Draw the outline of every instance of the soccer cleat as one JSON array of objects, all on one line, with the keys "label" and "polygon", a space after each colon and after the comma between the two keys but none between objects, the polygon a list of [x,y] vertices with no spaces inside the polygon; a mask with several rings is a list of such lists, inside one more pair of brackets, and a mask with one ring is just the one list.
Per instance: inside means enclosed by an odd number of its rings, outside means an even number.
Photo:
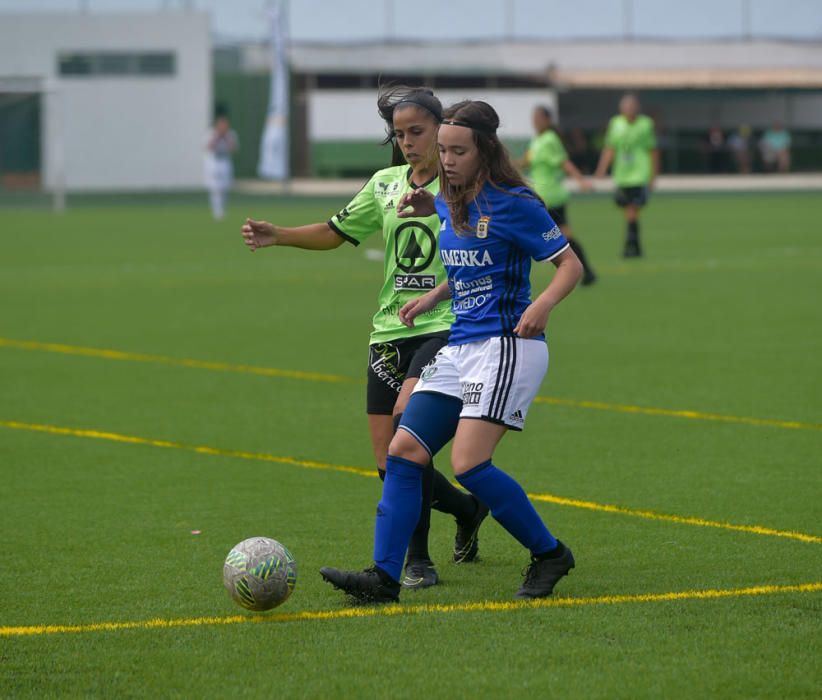
[{"label": "soccer cleat", "polygon": [[410,561],[406,564],[405,571],[405,576],[401,584],[403,588],[417,590],[430,587],[438,584],[439,578],[436,570],[433,564],[430,560],[420,560],[416,561]]},{"label": "soccer cleat", "polygon": [[532,557],[531,563],[523,572],[525,580],[515,595],[517,599],[532,599],[550,596],[557,582],[575,566],[575,560],[570,549],[558,541],[558,545],[563,549],[562,553],[559,557],[546,559],[537,559]]},{"label": "soccer cleat", "polygon": [[586,268],[583,275],[581,282],[581,286],[589,286],[593,284],[597,281],[597,276],[590,270]]},{"label": "soccer cleat", "polygon": [[400,584],[394,580],[375,565],[362,571],[344,571],[329,567],[323,567],[320,571],[322,578],[333,585],[337,589],[341,590],[359,602],[370,603],[386,603],[399,601]]},{"label": "soccer cleat", "polygon": [[478,559],[478,551],[479,547],[478,538],[478,531],[483,521],[489,513],[489,508],[474,497],[474,499],[477,503],[477,509],[473,518],[467,524],[462,524],[457,520],[457,530],[455,538],[453,557],[455,563],[466,563],[474,561]]}]

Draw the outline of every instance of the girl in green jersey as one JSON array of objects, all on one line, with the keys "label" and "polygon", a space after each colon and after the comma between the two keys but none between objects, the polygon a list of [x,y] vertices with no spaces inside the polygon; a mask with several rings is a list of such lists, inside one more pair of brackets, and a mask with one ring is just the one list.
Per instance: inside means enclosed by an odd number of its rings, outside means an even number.
[{"label": "girl in green jersey", "polygon": [[[378,296],[379,308],[374,316],[367,372],[367,410],[370,435],[380,475],[383,479],[388,448],[403,411],[423,369],[446,343],[453,317],[447,300],[419,319],[412,330],[399,321],[398,311],[407,301],[447,279],[438,251],[439,217],[433,216],[411,219],[397,217],[396,206],[404,194],[423,187],[435,195],[439,190],[438,173],[437,133],[442,117],[442,105],[429,89],[395,87],[379,94],[378,109],[389,130],[386,142],[393,144],[393,166],[378,171],[348,205],[326,222],[291,228],[278,226],[268,222],[247,219],[242,229],[244,241],[251,251],[268,246],[288,246],[312,250],[334,250],[347,241],[356,246],[377,230],[382,230],[385,247],[383,285]],[[476,560],[478,549],[477,531],[489,510],[472,496],[459,490],[431,466],[424,475],[422,514],[408,550],[404,587],[421,588],[436,584],[439,578],[428,551],[428,534],[431,507],[454,516],[458,524],[453,556],[456,563]]]},{"label": "girl in green jersey", "polygon": [[534,190],[543,201],[551,217],[560,228],[582,264],[584,272],[581,284],[585,286],[592,284],[596,281],[596,276],[586,256],[581,244],[576,238],[569,221],[567,206],[570,194],[564,182],[566,175],[573,177],[583,192],[591,191],[592,187],[569,158],[561,139],[554,128],[552,112],[546,107],[541,105],[534,108],[532,115],[532,122],[537,135],[532,140],[525,155],[517,164],[530,170],[530,179]]},{"label": "girl in green jersey", "polygon": [[650,117],[641,114],[639,101],[635,94],[629,93],[620,98],[619,113],[611,119],[606,132],[605,143],[594,177],[604,177],[609,167],[613,164],[612,176],[616,186],[615,203],[623,209],[626,225],[626,236],[623,256],[627,258],[642,257],[642,248],[640,242],[640,211],[647,203],[660,169],[659,155],[654,124]]}]

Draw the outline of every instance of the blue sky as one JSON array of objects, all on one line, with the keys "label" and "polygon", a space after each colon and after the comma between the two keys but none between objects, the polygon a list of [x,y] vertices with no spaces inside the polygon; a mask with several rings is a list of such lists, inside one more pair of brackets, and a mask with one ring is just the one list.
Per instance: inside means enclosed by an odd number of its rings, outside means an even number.
[{"label": "blue sky", "polygon": [[[747,30],[753,35],[822,40],[822,0],[572,0],[371,0],[290,0],[291,32],[294,39],[304,41],[350,41],[379,39],[387,36],[401,38],[459,39],[526,38],[620,37],[627,31],[638,37],[705,38],[740,36]],[[215,36],[224,40],[258,40],[265,35],[264,8],[269,0],[0,0],[0,12],[25,12],[78,11],[83,7],[92,12],[146,11],[192,7],[211,13]]]}]

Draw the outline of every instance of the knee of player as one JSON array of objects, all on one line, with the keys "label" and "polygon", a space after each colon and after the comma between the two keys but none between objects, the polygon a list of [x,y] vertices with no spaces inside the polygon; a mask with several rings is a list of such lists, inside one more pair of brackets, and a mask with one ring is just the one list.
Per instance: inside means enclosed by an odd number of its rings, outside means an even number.
[{"label": "knee of player", "polygon": [[451,453],[451,461],[454,474],[457,476],[464,474],[486,460],[481,459],[472,451],[466,450],[455,444]]},{"label": "knee of player", "polygon": [[430,456],[427,451],[415,437],[405,430],[398,429],[389,446],[388,452],[390,456],[398,457],[421,464],[427,464],[430,460]]}]

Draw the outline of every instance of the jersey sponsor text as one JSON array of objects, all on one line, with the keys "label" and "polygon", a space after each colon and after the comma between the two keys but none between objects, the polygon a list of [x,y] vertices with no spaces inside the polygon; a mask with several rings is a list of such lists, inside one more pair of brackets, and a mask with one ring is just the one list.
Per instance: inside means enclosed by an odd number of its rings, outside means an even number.
[{"label": "jersey sponsor text", "polygon": [[454,312],[458,314],[476,308],[485,304],[490,296],[483,294],[479,294],[477,295],[454,300],[452,306]]},{"label": "jersey sponsor text", "polygon": [[551,230],[547,231],[542,234],[542,238],[547,241],[555,240],[559,238],[563,235],[559,227],[555,225]]},{"label": "jersey sponsor text", "polygon": [[487,275],[480,278],[472,280],[455,280],[453,284],[453,288],[455,296],[462,297],[474,293],[493,290],[493,281],[491,275]]},{"label": "jersey sponsor text", "polygon": [[409,290],[413,291],[422,290],[430,290],[436,288],[436,277],[431,275],[396,274],[394,277],[394,290]]},{"label": "jersey sponsor text", "polygon": [[488,250],[481,251],[475,250],[451,249],[452,250],[441,249],[441,255],[443,262],[447,265],[455,267],[483,267],[493,265],[494,262]]}]

